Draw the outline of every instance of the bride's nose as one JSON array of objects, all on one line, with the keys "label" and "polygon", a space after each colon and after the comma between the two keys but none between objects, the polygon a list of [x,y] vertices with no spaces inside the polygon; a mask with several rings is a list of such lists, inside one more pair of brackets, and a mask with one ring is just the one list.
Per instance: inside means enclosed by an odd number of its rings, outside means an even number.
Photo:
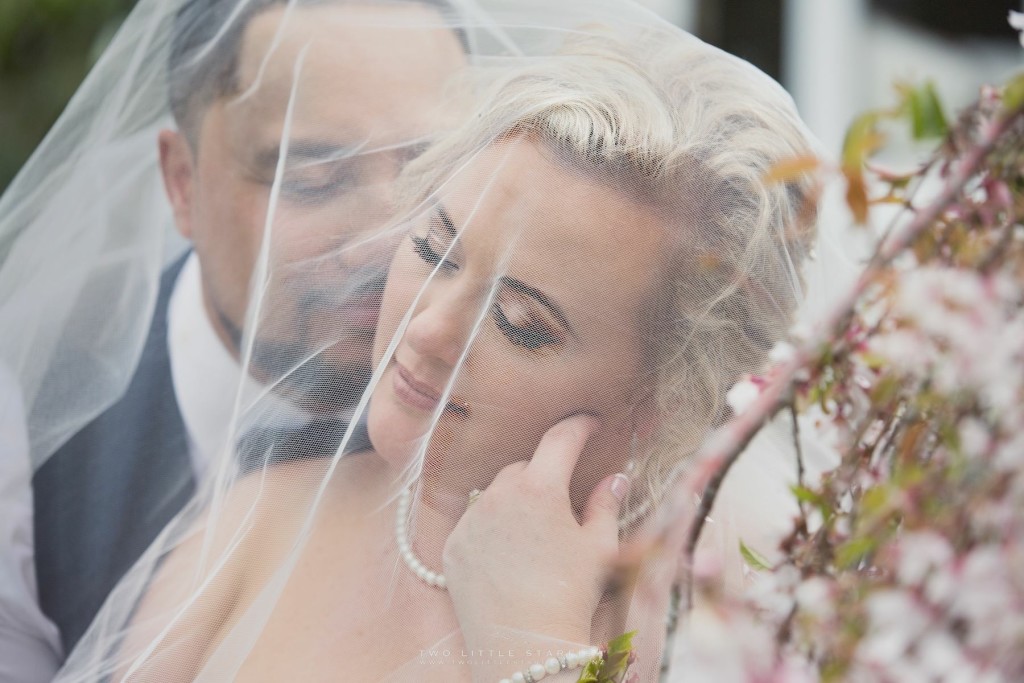
[{"label": "bride's nose", "polygon": [[478,316],[477,308],[480,304],[455,282],[434,282],[429,285],[420,300],[406,330],[406,341],[411,349],[422,357],[438,362],[446,368],[453,368],[457,363],[469,339],[474,322]]}]

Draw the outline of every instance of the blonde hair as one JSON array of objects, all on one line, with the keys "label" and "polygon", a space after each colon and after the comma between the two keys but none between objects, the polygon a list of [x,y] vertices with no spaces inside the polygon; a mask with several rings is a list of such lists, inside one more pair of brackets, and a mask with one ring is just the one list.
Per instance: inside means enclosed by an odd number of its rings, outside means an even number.
[{"label": "blonde hair", "polygon": [[776,83],[750,65],[692,38],[682,42],[678,34],[660,30],[640,32],[628,43],[601,35],[570,39],[562,52],[513,69],[479,68],[480,82],[487,83],[474,116],[459,130],[439,141],[405,171],[406,202],[418,203],[476,153],[508,136],[528,134],[554,152],[554,157],[568,167],[587,173],[634,198],[666,209],[680,229],[666,275],[671,281],[649,312],[655,409],[662,418],[636,474],[653,498],[710,431],[729,416],[724,394],[742,374],[760,371],[772,346],[784,337],[801,295],[799,270],[815,231],[807,178],[785,183],[766,183],[765,174],[778,161],[810,153],[808,139],[789,98]]}]

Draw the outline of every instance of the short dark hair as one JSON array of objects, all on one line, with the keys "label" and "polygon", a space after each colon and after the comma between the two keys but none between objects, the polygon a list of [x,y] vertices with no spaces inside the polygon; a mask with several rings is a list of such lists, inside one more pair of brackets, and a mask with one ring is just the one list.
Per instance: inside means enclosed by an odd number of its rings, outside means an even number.
[{"label": "short dark hair", "polygon": [[[168,64],[168,95],[171,112],[178,126],[195,150],[202,117],[214,101],[238,91],[237,75],[238,57],[244,32],[253,18],[273,6],[287,4],[287,0],[185,0],[173,18]],[[451,14],[455,9],[448,0],[388,0],[393,4],[418,4],[439,9],[443,13]],[[338,4],[360,4],[360,0],[316,0],[309,5]],[[455,30],[461,44],[466,48],[465,34],[460,30]]]}]

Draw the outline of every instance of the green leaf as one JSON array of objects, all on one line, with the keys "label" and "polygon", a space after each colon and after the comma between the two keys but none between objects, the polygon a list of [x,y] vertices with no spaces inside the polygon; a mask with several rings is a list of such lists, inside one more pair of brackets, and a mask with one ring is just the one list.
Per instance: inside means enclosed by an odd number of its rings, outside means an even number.
[{"label": "green leaf", "polygon": [[598,683],[616,683],[623,678],[627,668],[629,656],[632,650],[632,639],[637,631],[630,631],[615,638],[608,643],[607,656],[598,674]]},{"label": "green leaf", "polygon": [[768,560],[740,540],[739,543],[740,552],[745,562],[752,568],[756,570],[770,570],[771,566]]},{"label": "green leaf", "polygon": [[947,133],[948,129],[946,118],[940,100],[932,82],[928,81],[919,88],[907,87],[903,89],[914,139],[919,140],[944,137]]},{"label": "green leaf", "polygon": [[577,683],[598,683],[598,674],[601,666],[596,659],[586,665],[582,671],[580,677],[577,679]]},{"label": "green leaf", "polygon": [[824,499],[821,495],[814,491],[805,487],[797,485],[792,485],[791,490],[798,500],[798,501],[810,504],[819,507],[824,505]]},{"label": "green leaf", "polygon": [[833,515],[833,509],[824,496],[812,490],[802,486],[796,485],[792,485],[790,489],[799,502],[810,504],[818,509],[826,521],[830,520]]},{"label": "green leaf", "polygon": [[1003,97],[1003,105],[1007,111],[1012,112],[1024,106],[1024,72],[1017,75],[1007,83],[1004,90]]},{"label": "green leaf", "polygon": [[883,486],[876,486],[865,491],[861,500],[861,507],[864,512],[870,515],[873,515],[884,509],[888,502],[890,497],[890,492],[888,488]]},{"label": "green leaf", "polygon": [[836,563],[841,567],[852,568],[859,564],[863,558],[875,550],[878,545],[878,539],[869,537],[858,537],[850,540],[838,548],[836,555]]},{"label": "green leaf", "polygon": [[[886,375],[877,381],[871,392],[870,396],[872,401],[877,404],[887,404],[897,397],[899,391],[903,388],[901,382],[900,378],[890,375]],[[876,367],[881,368],[890,362],[886,359],[880,359],[879,363]],[[867,363],[870,368],[873,360],[868,360]]]},{"label": "green leaf", "polygon": [[877,131],[877,123],[880,117],[880,113],[875,111],[868,111],[857,116],[848,128],[844,139],[842,151],[842,165],[850,173],[859,173],[864,163],[883,143],[884,137]]},{"label": "green leaf", "polygon": [[634,630],[623,634],[609,641],[605,658],[592,660],[583,669],[576,683],[619,683],[624,677],[628,667],[630,655],[632,651],[632,640],[638,631]]},{"label": "green leaf", "polygon": [[628,654],[632,649],[632,640],[638,631],[634,630],[623,634],[609,641],[608,646],[608,650],[609,654],[614,653],[624,652]]}]

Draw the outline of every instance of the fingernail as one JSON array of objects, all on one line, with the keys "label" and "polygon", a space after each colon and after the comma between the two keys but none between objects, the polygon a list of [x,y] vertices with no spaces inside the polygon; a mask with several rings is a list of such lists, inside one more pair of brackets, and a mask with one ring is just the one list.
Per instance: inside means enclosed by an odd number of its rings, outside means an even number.
[{"label": "fingernail", "polygon": [[614,496],[621,502],[627,496],[630,486],[630,479],[626,474],[618,473],[613,479],[611,485],[611,490]]}]

